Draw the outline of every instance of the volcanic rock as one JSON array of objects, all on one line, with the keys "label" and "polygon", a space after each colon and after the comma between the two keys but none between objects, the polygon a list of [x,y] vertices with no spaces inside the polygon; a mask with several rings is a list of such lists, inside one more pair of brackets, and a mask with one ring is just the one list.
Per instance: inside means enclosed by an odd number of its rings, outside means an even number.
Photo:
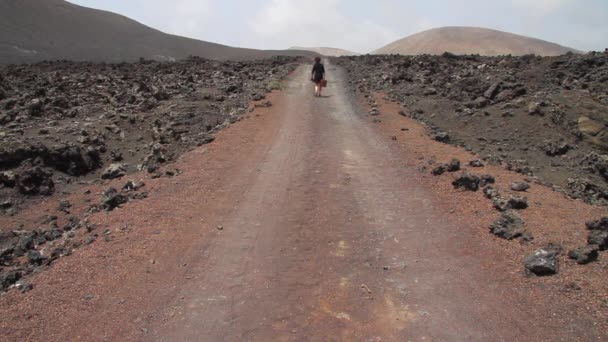
[{"label": "volcanic rock", "polygon": [[444,174],[447,170],[447,164],[443,164],[436,167],[431,171],[432,175],[438,176]]},{"label": "volcanic rock", "polygon": [[22,276],[20,272],[16,271],[10,271],[6,273],[0,273],[0,291],[6,290],[7,289],[12,285],[16,283],[21,277]]},{"label": "volcanic rock", "polygon": [[502,214],[502,216],[494,223],[490,227],[491,233],[495,235],[504,239],[510,240],[526,236],[530,239],[531,238],[526,231],[524,227],[525,222],[515,213],[509,211]]},{"label": "volcanic rock", "polygon": [[479,190],[480,184],[481,179],[478,176],[470,174],[464,173],[466,174],[461,175],[455,180],[451,184],[457,189],[463,188],[466,190],[471,191],[475,191]]},{"label": "volcanic rock", "polygon": [[591,245],[597,245],[600,250],[608,250],[608,231],[594,230],[592,230],[589,235],[588,239],[588,243]]},{"label": "volcanic rock", "polygon": [[448,164],[447,169],[448,172],[455,172],[461,170],[461,162],[457,159],[452,159],[452,161]]},{"label": "volcanic rock", "polygon": [[120,164],[116,163],[117,164],[111,164],[102,174],[102,179],[112,179],[119,178],[125,175],[126,175],[126,168],[124,164]]},{"label": "volcanic rock", "polygon": [[102,202],[101,204],[103,209],[107,211],[111,211],[120,205],[128,202],[128,197],[120,193],[114,188],[110,188],[103,193]]},{"label": "volcanic rock", "polygon": [[586,225],[587,229],[590,230],[608,231],[608,217],[602,217],[601,219],[587,222]]},{"label": "volcanic rock", "polygon": [[548,156],[554,157],[555,156],[560,156],[565,154],[572,149],[572,146],[567,143],[555,143],[551,142],[544,146],[544,150]]},{"label": "volcanic rock", "polygon": [[450,139],[450,137],[448,133],[444,132],[438,132],[440,133],[436,133],[433,137],[434,140],[445,143],[449,143]]},{"label": "volcanic rock", "polygon": [[558,257],[561,252],[561,248],[558,246],[552,244],[540,249],[535,251],[531,254],[526,257],[525,262],[525,267],[527,271],[538,276],[544,276],[553,275],[558,272]]},{"label": "volcanic rock", "polygon": [[474,167],[483,167],[485,166],[483,162],[480,160],[473,160],[469,162],[469,166]]},{"label": "volcanic rock", "polygon": [[512,183],[510,187],[512,191],[522,192],[527,191],[530,187],[530,185],[526,183],[521,182],[519,183]]},{"label": "volcanic rock", "polygon": [[53,194],[55,187],[52,178],[53,173],[38,166],[25,165],[19,173],[17,184],[18,189],[22,194],[29,195],[38,195],[49,196]]},{"label": "volcanic rock", "polygon": [[599,247],[595,245],[589,245],[587,246],[578,248],[569,252],[568,256],[572,259],[576,260],[577,263],[582,265],[587,264],[598,259],[599,254],[598,251],[599,251]]}]

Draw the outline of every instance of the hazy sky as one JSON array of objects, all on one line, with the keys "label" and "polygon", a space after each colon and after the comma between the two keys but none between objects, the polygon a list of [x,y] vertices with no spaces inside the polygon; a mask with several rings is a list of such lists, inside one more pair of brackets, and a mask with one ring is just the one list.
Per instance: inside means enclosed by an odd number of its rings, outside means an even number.
[{"label": "hazy sky", "polygon": [[294,45],[339,47],[358,52],[369,52],[395,40],[426,29],[442,26],[481,26],[540,38],[582,50],[602,50],[608,46],[608,0],[337,0],[111,0],[69,0],[73,3],[119,13],[165,32],[233,46],[269,49],[283,49]]}]

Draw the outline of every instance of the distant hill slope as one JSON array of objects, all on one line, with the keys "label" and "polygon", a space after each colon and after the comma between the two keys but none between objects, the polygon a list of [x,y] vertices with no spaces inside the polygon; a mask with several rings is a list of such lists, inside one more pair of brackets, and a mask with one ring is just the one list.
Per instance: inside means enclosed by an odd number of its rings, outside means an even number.
[{"label": "distant hill slope", "polygon": [[396,54],[409,55],[430,54],[437,55],[449,52],[460,55],[465,54],[476,54],[488,56],[503,55],[519,55],[534,54],[544,56],[562,55],[568,52],[580,53],[580,51],[542,40],[490,29],[471,27],[441,27],[418,33],[392,43],[373,52],[375,54]]},{"label": "distant hill slope", "polygon": [[0,0],[0,63],[27,63],[50,59],[60,59],[102,61],[132,61],[141,58],[168,60],[179,59],[192,55],[213,59],[232,59],[237,60],[262,58],[274,55],[311,55],[310,52],[291,50],[277,51],[236,48],[167,34],[151,28],[121,15],[109,12],[78,6],[62,0]]},{"label": "distant hill slope", "polygon": [[289,50],[309,51],[317,53],[326,56],[334,57],[347,56],[353,56],[361,54],[339,48],[323,47],[290,47]]}]

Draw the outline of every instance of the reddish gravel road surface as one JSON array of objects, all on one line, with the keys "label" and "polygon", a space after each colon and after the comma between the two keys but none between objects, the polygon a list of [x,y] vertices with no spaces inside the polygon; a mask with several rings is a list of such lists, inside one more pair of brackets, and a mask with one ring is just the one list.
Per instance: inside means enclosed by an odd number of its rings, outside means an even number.
[{"label": "reddish gravel road surface", "polygon": [[415,162],[408,161],[407,143],[399,145],[367,116],[367,112],[348,91],[342,70],[329,66],[330,85],[322,98],[314,98],[307,66],[301,66],[283,85],[283,91],[272,95],[273,107],[259,109],[218,135],[217,141],[184,155],[176,165],[185,172],[178,177],[146,181],[150,197],[109,213],[98,213],[89,220],[112,229],[113,241],[94,244],[58,261],[51,269],[32,277],[36,289],[24,295],[13,291],[0,298],[1,340],[164,341],[594,341],[607,337],[594,312],[587,312],[573,301],[550,300],[538,287],[528,286],[521,263],[512,266],[509,246],[481,229],[468,204],[451,202],[420,178]]}]

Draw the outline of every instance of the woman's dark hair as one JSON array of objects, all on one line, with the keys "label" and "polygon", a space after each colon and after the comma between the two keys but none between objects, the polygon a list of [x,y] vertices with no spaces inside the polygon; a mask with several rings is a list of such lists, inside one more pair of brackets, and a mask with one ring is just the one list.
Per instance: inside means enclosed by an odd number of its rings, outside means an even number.
[{"label": "woman's dark hair", "polygon": [[315,62],[319,63],[321,60],[321,58],[319,57],[315,57]]}]

